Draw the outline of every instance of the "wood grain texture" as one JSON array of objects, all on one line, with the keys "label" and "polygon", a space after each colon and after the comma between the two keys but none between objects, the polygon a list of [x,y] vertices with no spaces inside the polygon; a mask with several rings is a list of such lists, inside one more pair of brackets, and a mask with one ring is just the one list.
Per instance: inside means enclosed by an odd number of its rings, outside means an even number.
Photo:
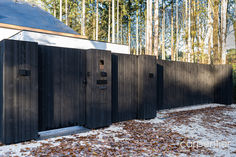
[{"label": "wood grain texture", "polygon": [[133,55],[117,54],[112,54],[112,122],[117,122],[129,120],[137,118],[138,90],[138,57]]},{"label": "wood grain texture", "polygon": [[158,98],[157,108],[160,109],[172,108],[186,106],[201,104],[210,103],[232,104],[232,66],[228,65],[208,65],[192,63],[178,62],[167,61],[161,60],[157,60],[157,75],[161,77],[157,78],[158,86],[157,90],[158,92],[157,96]]},{"label": "wood grain texture", "polygon": [[10,144],[29,140],[37,138],[38,126],[38,47],[37,43],[20,41],[8,40],[3,40],[1,43],[1,108],[1,142],[5,144]]},{"label": "wood grain texture", "polygon": [[39,107],[40,105],[39,114],[39,129],[40,131],[70,126],[79,125],[85,125],[85,87],[84,83],[85,77],[85,56],[83,50],[75,49],[63,48],[44,46],[39,46],[40,72],[40,79],[39,83],[40,87],[39,98]]},{"label": "wood grain texture", "polygon": [[153,56],[147,56],[143,55],[138,57],[138,118],[141,119],[150,119],[155,117],[156,116],[157,92],[157,79],[156,62],[156,58]]},{"label": "wood grain texture", "polygon": [[[112,93],[111,89],[112,85],[111,78],[112,78],[111,73],[111,67],[112,69],[111,60],[111,54],[109,51],[95,50],[91,49],[86,52],[86,84],[87,82],[86,89],[86,127],[91,128],[98,128],[108,126],[112,123],[111,112],[112,107],[111,104],[111,97]],[[97,84],[98,80],[107,80],[105,84]],[[101,71],[102,72],[108,73],[105,77],[101,75]]]}]

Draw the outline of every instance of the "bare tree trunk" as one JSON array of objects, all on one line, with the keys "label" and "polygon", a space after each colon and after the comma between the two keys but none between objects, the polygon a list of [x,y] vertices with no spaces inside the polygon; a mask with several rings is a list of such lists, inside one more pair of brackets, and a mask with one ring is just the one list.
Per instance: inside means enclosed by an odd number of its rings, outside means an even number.
[{"label": "bare tree trunk", "polygon": [[158,60],[158,54],[159,38],[159,0],[155,0],[154,3],[155,7],[154,12],[155,10],[154,15],[154,54]]},{"label": "bare tree trunk", "polygon": [[190,54],[188,44],[189,35],[189,31],[188,26],[189,26],[188,21],[189,23],[188,19],[189,15],[188,17],[188,0],[185,0],[185,41],[186,39],[185,44],[186,54],[186,58],[185,56],[187,62],[190,62]]},{"label": "bare tree trunk", "polygon": [[193,9],[192,7],[191,12],[191,25],[192,27],[191,32],[190,36],[191,34],[191,44],[192,58],[192,62],[194,62],[195,64],[196,60],[195,45],[195,41],[196,33],[195,34],[196,30],[196,17],[195,13],[196,9],[196,4],[195,0],[192,0]]},{"label": "bare tree trunk", "polygon": [[200,46],[201,37],[200,36],[200,23],[199,19],[200,21],[199,14],[199,7],[200,3],[199,5],[199,0],[197,0],[196,4],[197,6],[197,19],[196,26],[196,30],[197,38],[196,36],[197,42],[197,52],[198,52],[197,56],[197,60],[198,64],[200,60],[199,58],[201,53]]},{"label": "bare tree trunk", "polygon": [[62,21],[62,0],[60,0],[60,21]]},{"label": "bare tree trunk", "polygon": [[53,8],[54,16],[56,19],[56,1],[54,1]]},{"label": "bare tree trunk", "polygon": [[221,64],[221,53],[220,55],[218,47],[219,37],[218,35],[219,31],[219,25],[218,27],[219,23],[219,2],[218,0],[214,0],[213,3],[213,44],[214,60],[214,64]]},{"label": "bare tree trunk", "polygon": [[202,26],[199,25],[199,49],[200,53],[199,51],[200,55],[199,58],[199,63],[203,63],[204,47],[204,40],[201,39],[201,37],[203,33],[202,32],[202,28],[203,30]]},{"label": "bare tree trunk", "polygon": [[183,33],[180,34],[182,34],[183,42],[183,48],[184,48],[183,52],[182,61],[185,61],[187,47],[186,49],[186,12],[183,10],[187,10],[185,9],[186,3],[185,5],[186,1],[183,1],[182,5],[183,11],[182,12],[182,16],[183,20],[182,18],[183,24],[182,23],[183,30],[182,28]]},{"label": "bare tree trunk", "polygon": [[98,2],[99,4],[98,0],[96,0],[96,40],[98,40],[98,13],[99,15],[98,10]]},{"label": "bare tree trunk", "polygon": [[149,12],[149,25],[150,23],[149,30],[149,54],[152,55],[153,54],[152,49],[153,45],[152,41],[153,35],[152,23],[153,25],[152,20],[152,12],[153,14],[152,9],[153,11],[152,7],[153,9],[152,4],[153,3],[152,0],[150,0],[149,5],[150,5]]},{"label": "bare tree trunk", "polygon": [[178,61],[178,57],[179,45],[179,23],[178,19],[179,21],[178,16],[178,0],[176,0],[176,49],[175,56],[175,60]]},{"label": "bare tree trunk", "polygon": [[162,1],[163,5],[163,13],[162,17],[163,15],[162,20],[162,60],[165,60],[166,59],[165,54],[165,3],[166,2]]},{"label": "bare tree trunk", "polygon": [[191,0],[189,0],[189,4],[188,19],[188,43],[189,57],[188,62],[192,62],[193,61],[192,58],[192,54],[193,56],[192,51],[191,36]]},{"label": "bare tree trunk", "polygon": [[212,5],[211,0],[208,0],[208,50],[209,60],[209,64],[212,64],[212,56],[211,52],[212,50],[213,34],[213,26],[212,11]]},{"label": "bare tree trunk", "polygon": [[[137,8],[136,13],[136,53],[138,56],[139,52],[139,13]],[[138,6],[138,2],[137,0],[137,4]]]},{"label": "bare tree trunk", "polygon": [[96,21],[94,13],[93,14],[93,40],[96,40]]},{"label": "bare tree trunk", "polygon": [[108,15],[109,13],[108,18],[108,42],[110,42],[110,35],[111,37],[110,33],[110,29],[111,17],[111,8],[110,1],[108,2],[109,8]]},{"label": "bare tree trunk", "polygon": [[149,12],[150,8],[148,7],[150,7],[149,2],[151,1],[147,0],[146,3],[147,8],[146,6],[147,10],[146,8],[146,30],[145,37],[146,35],[145,39],[146,37],[145,44],[146,42],[145,46],[146,44],[145,53],[145,54],[149,54],[149,25],[150,27],[149,18]]},{"label": "bare tree trunk", "polygon": [[128,16],[128,43],[129,49],[131,46],[131,18],[129,14]]},{"label": "bare tree trunk", "polygon": [[66,25],[68,25],[68,0],[65,0],[65,7],[66,21]]},{"label": "bare tree trunk", "polygon": [[139,53],[141,56],[142,52],[142,39],[140,39],[139,50],[140,48]]},{"label": "bare tree trunk", "polygon": [[[236,19],[234,19],[234,23],[233,26],[234,24],[234,29],[235,41],[235,50],[236,48]],[[236,14],[236,7],[235,9],[235,16]],[[235,4],[236,4],[236,0],[235,0]]]},{"label": "bare tree trunk", "polygon": [[112,0],[112,43],[115,43],[115,2],[116,1]]},{"label": "bare tree trunk", "polygon": [[174,16],[173,18],[174,14],[174,0],[172,0],[171,9],[171,60],[174,61],[175,60],[174,51]]},{"label": "bare tree trunk", "polygon": [[121,42],[120,41],[119,34],[119,0],[117,0],[117,43]]},{"label": "bare tree trunk", "polygon": [[125,7],[123,4],[121,4],[123,9],[122,8],[121,15],[121,29],[120,27],[121,31],[121,35],[120,40],[121,40],[121,44],[123,44],[123,11]]},{"label": "bare tree trunk", "polygon": [[222,51],[222,63],[225,64],[226,64],[226,35],[227,19],[227,12],[228,0],[221,0],[221,34],[220,32],[222,39],[221,37],[222,47],[221,45]]},{"label": "bare tree trunk", "polygon": [[81,30],[81,35],[84,35],[85,37],[85,0],[82,0],[82,20],[81,25],[82,23]]}]

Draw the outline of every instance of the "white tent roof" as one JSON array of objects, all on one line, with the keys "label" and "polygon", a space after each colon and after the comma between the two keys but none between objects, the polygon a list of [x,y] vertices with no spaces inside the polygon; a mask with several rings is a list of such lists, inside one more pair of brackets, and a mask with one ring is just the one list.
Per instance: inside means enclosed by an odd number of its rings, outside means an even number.
[{"label": "white tent roof", "polygon": [[29,4],[23,1],[19,0],[8,0],[0,0],[0,23],[3,23],[15,25],[40,29],[58,32],[77,34],[78,34],[69,27],[57,19],[55,18],[47,12],[43,10],[36,6],[32,6]]}]

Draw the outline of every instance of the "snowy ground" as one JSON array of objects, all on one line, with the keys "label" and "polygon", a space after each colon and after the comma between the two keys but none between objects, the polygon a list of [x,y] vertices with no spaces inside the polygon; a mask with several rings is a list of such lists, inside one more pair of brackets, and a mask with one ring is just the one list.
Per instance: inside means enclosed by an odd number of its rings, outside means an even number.
[{"label": "snowy ground", "polygon": [[227,106],[214,104],[206,105],[188,107],[168,110],[164,110],[157,112],[157,116],[155,119],[143,121],[135,120],[117,123],[107,128],[97,130],[93,130],[88,132],[44,140],[27,142],[18,144],[0,147],[0,156],[40,156],[44,155],[55,156],[79,156],[83,155],[90,156],[155,156],[206,156],[236,156],[236,105]]}]

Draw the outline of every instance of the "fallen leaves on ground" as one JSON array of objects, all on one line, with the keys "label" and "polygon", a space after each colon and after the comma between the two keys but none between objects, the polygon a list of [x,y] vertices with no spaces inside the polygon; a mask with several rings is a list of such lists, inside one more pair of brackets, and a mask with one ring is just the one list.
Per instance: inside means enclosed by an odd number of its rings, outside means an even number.
[{"label": "fallen leaves on ground", "polygon": [[[93,134],[75,134],[71,136],[65,136],[54,140],[50,139],[40,143],[40,146],[30,148],[28,147],[21,150],[22,153],[29,152],[28,156],[171,156],[175,155],[176,156],[185,154],[187,156],[196,156],[200,154],[211,156],[215,154],[215,152],[208,148],[204,147],[200,147],[196,149],[194,147],[190,147],[186,145],[182,145],[180,144],[198,140],[197,138],[191,138],[172,129],[173,126],[178,126],[185,125],[195,128],[191,125],[194,121],[193,117],[197,116],[201,116],[202,121],[198,123],[205,128],[224,134],[231,134],[226,128],[236,128],[236,123],[227,123],[233,119],[228,115],[224,114],[224,112],[233,110],[233,108],[225,106],[213,107],[200,109],[167,113],[160,113],[164,118],[163,122],[153,123],[149,123],[146,121],[142,121],[132,120],[118,123],[111,125],[119,129],[111,129],[107,128],[90,131]],[[218,128],[215,124],[223,126]]]}]

